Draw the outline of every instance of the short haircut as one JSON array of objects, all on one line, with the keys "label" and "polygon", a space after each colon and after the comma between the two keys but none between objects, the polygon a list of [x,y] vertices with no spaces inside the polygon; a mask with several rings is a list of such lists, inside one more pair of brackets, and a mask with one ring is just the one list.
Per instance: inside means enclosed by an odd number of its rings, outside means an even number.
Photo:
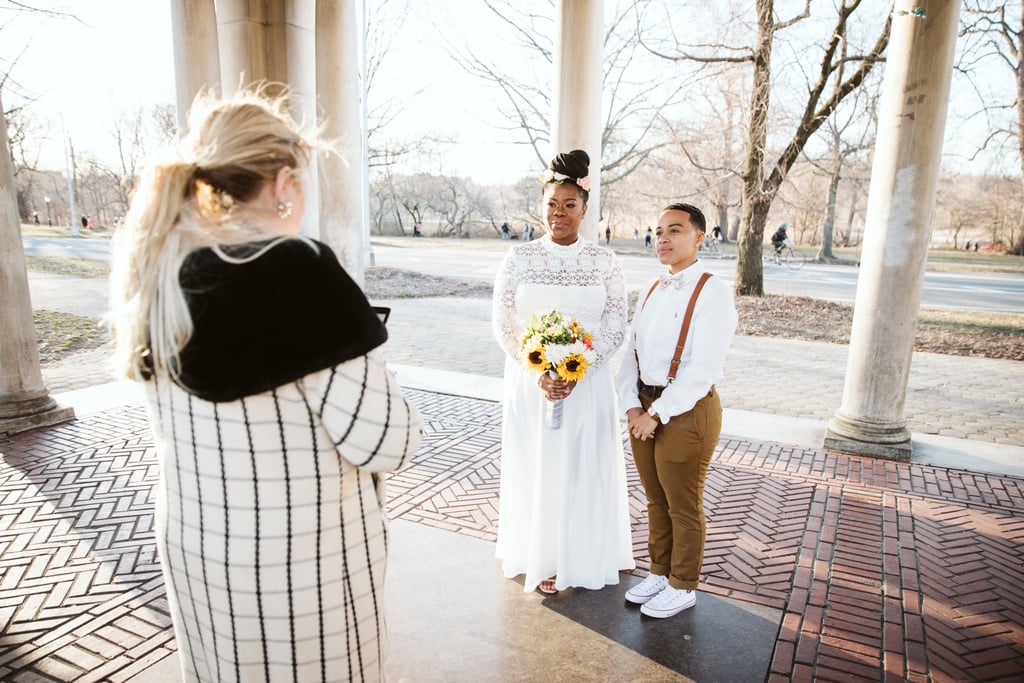
[{"label": "short haircut", "polygon": [[663,211],[672,210],[686,212],[689,216],[690,222],[704,234],[706,231],[706,219],[701,210],[694,206],[686,203],[674,203],[665,207]]}]

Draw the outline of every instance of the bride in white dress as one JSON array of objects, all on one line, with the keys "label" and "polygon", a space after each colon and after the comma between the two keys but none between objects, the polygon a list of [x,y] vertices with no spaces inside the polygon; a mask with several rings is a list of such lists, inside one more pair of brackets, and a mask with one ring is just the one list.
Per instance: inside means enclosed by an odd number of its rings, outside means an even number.
[{"label": "bride in white dress", "polygon": [[[497,555],[507,578],[525,574],[524,590],[551,593],[570,587],[596,589],[619,582],[619,571],[634,569],[629,521],[623,452],[610,359],[623,341],[627,324],[625,283],[613,252],[579,237],[579,225],[587,209],[589,157],[582,149],[556,156],[545,174],[544,196],[547,236],[510,248],[495,282],[493,317],[494,332],[506,355],[503,404],[502,450]],[[596,360],[579,383],[568,383],[523,369],[519,339],[534,315],[553,310],[575,318],[593,337]],[[548,398],[564,398],[562,424],[557,430],[546,427],[544,415]]]}]

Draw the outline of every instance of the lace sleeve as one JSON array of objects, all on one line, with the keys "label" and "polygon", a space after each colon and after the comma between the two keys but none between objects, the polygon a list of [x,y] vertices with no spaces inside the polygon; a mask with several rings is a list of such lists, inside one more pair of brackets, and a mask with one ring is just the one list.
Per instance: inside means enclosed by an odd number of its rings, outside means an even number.
[{"label": "lace sleeve", "polygon": [[496,277],[493,293],[492,320],[493,332],[503,351],[513,359],[518,360],[518,329],[516,315],[515,295],[519,277],[516,264],[514,249],[509,249]]},{"label": "lace sleeve", "polygon": [[610,254],[610,266],[605,276],[604,282],[606,293],[605,305],[598,334],[595,335],[595,350],[597,354],[596,365],[600,365],[609,360],[622,344],[627,326],[627,301],[624,277],[614,254]]}]

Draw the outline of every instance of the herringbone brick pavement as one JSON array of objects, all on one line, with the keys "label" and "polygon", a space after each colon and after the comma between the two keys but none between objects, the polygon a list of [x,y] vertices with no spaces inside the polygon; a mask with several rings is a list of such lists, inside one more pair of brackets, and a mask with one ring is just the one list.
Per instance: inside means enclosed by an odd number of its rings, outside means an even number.
[{"label": "herringbone brick pavement", "polygon": [[[707,480],[708,531],[702,591],[779,608],[784,614],[768,680],[1021,680],[1024,671],[1024,480],[723,438]],[[125,681],[176,649],[153,545],[153,491],[156,463],[144,410],[136,406],[121,408],[0,442],[0,679],[7,681]],[[494,403],[412,390],[410,395],[425,416],[425,440],[412,465],[389,480],[391,515],[487,540],[495,537],[500,451],[500,407]],[[646,563],[645,500],[634,469],[629,465],[628,480],[636,554],[642,573]]]},{"label": "herringbone brick pavement", "polygon": [[25,433],[0,443],[0,621],[0,681],[123,681],[174,651],[173,634],[153,539],[153,485],[158,474],[145,412],[137,407],[109,412],[48,429]]}]

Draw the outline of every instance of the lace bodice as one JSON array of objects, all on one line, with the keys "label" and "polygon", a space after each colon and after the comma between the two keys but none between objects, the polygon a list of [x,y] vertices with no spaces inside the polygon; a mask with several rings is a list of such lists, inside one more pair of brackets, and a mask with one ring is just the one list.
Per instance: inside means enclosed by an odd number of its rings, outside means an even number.
[{"label": "lace bodice", "polygon": [[556,245],[546,236],[541,239],[512,247],[507,254],[495,282],[492,322],[495,334],[504,351],[514,359],[519,360],[519,338],[534,314],[557,309],[578,319],[585,329],[592,333],[597,356],[596,365],[600,365],[612,356],[624,339],[627,322],[625,282],[613,252],[580,238],[574,244],[567,246]]}]

